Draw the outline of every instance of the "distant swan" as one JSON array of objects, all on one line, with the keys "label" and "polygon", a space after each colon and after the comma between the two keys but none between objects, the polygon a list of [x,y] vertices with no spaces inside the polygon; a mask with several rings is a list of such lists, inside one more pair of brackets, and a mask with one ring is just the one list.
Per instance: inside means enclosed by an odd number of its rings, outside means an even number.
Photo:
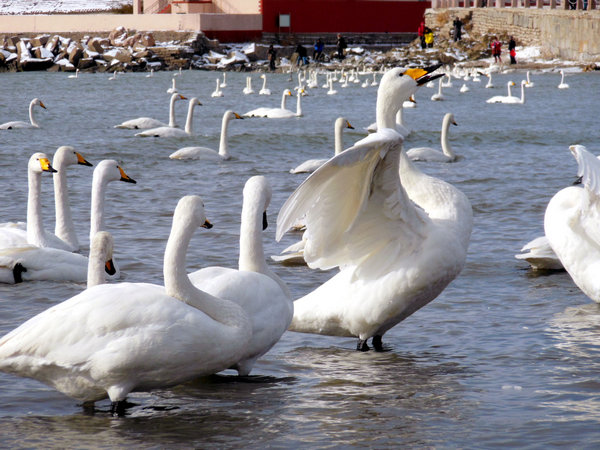
[{"label": "distant swan", "polygon": [[465,84],[467,83],[463,83],[463,84],[459,90],[459,92],[464,93],[469,92],[470,90],[470,88]]},{"label": "distant swan", "polygon": [[290,90],[286,89],[282,96],[281,108],[258,108],[244,114],[244,116],[251,117],[257,117],[276,118],[274,119],[297,117],[302,115],[301,97],[304,92],[303,88],[297,91],[297,109],[295,113],[285,108],[286,97],[292,95]]},{"label": "distant swan", "polygon": [[246,353],[248,343],[252,336],[252,325],[243,309],[234,302],[213,296],[194,287],[185,271],[186,252],[195,229],[212,226],[206,219],[202,200],[195,195],[180,199],[173,216],[173,224],[164,255],[164,286],[142,283],[99,284],[37,315],[0,339],[0,371],[36,379],[86,404],[110,397],[112,414],[124,414],[126,396],[133,391],[144,391],[176,385],[200,376],[210,375],[231,367]]},{"label": "distant swan", "polygon": [[171,95],[169,107],[169,122],[168,124],[152,118],[146,117],[141,117],[136,119],[132,119],[115,126],[115,128],[134,129],[147,129],[161,127],[176,127],[177,125],[175,119],[175,101],[187,98],[177,93]]},{"label": "distant swan", "polygon": [[228,160],[230,157],[228,150],[227,134],[229,122],[234,119],[244,119],[240,115],[228,109],[223,116],[221,130],[219,149],[218,152],[212,149],[205,147],[185,147],[178,150],[171,154],[168,158],[175,159],[185,160],[188,159],[217,159]]},{"label": "distant swan", "polygon": [[457,124],[452,113],[446,113],[443,119],[441,133],[441,145],[442,151],[429,147],[418,147],[412,148],[406,151],[406,155],[413,161],[446,162],[453,162],[458,159],[457,155],[453,152],[448,139],[448,132],[451,124],[456,126]]},{"label": "distant swan", "polygon": [[176,79],[174,78],[172,78],[172,87],[168,89],[167,90],[166,92],[170,94],[174,94],[179,92],[178,91],[176,85]]},{"label": "distant swan", "polygon": [[135,134],[135,136],[146,137],[158,137],[177,138],[188,137],[193,134],[193,117],[194,107],[198,105],[202,105],[198,99],[196,97],[189,99],[187,118],[186,120],[185,131],[178,128],[170,127],[160,127],[147,130]]},{"label": "distant swan", "polygon": [[252,80],[250,76],[247,76],[246,79],[246,86],[243,90],[243,94],[247,95],[254,94],[254,91],[252,87]]},{"label": "distant swan", "polygon": [[569,87],[569,85],[568,84],[564,82],[564,76],[565,78],[564,72],[561,68],[560,72],[561,76],[561,81],[559,85],[558,86],[559,89],[568,89]]},{"label": "distant swan", "polygon": [[271,90],[266,87],[267,78],[265,74],[261,74],[260,77],[261,78],[263,79],[263,83],[262,87],[259,92],[259,95],[271,95]]},{"label": "distant swan", "polygon": [[223,80],[220,85],[223,88],[227,87],[226,74],[226,72],[223,72]]},{"label": "distant swan", "polygon": [[493,88],[495,87],[492,81],[492,73],[490,72],[488,73],[485,74],[485,75],[488,79],[487,83],[485,86],[485,88]]},{"label": "distant swan", "polygon": [[75,73],[74,75],[70,75],[67,77],[73,79],[78,78],[79,70],[80,69],[76,69]]},{"label": "distant swan", "polygon": [[445,98],[442,91],[442,79],[441,77],[438,81],[438,92],[432,95],[431,100],[434,101],[441,101],[445,100]]},{"label": "distant swan", "polygon": [[30,122],[16,121],[8,122],[0,125],[0,130],[7,130],[23,128],[39,128],[39,125],[34,116],[34,107],[39,106],[42,108],[46,109],[46,107],[40,99],[35,98],[30,102],[29,109],[29,116]]},{"label": "distant swan", "polygon": [[530,73],[528,70],[526,73],[526,82],[525,87],[531,88],[529,87],[534,87],[535,83],[531,82],[530,79]]},{"label": "distant swan", "polygon": [[490,98],[486,100],[486,103],[506,103],[510,101],[509,98],[514,97],[513,95],[512,97],[511,87],[516,85],[513,81],[508,81],[507,84],[507,88],[508,92],[507,96],[495,96]]},{"label": "distant swan", "polygon": [[218,77],[216,80],[216,90],[211,93],[211,97],[223,97],[224,95],[222,89],[221,91],[220,81]]}]

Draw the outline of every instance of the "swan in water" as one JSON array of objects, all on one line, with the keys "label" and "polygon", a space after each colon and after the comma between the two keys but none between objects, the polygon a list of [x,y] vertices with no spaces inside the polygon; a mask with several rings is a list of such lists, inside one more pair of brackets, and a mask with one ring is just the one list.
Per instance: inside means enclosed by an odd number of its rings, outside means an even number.
[{"label": "swan in water", "polygon": [[287,111],[286,108],[286,100],[288,96],[292,96],[291,89],[285,89],[282,94],[281,103],[281,107],[279,108],[263,107],[257,108],[248,112],[242,115],[246,117],[268,117],[267,114],[271,113],[275,113],[279,112],[283,110]]},{"label": "swan in water", "polygon": [[378,82],[376,76],[376,72],[374,72],[373,75],[373,79],[371,83],[371,86],[377,86],[378,84]]},{"label": "swan in water", "polygon": [[393,129],[394,117],[402,102],[421,85],[429,81],[436,66],[427,70],[394,68],[381,78],[377,99],[377,114],[378,132],[368,136],[329,161],[307,178],[285,202],[278,216],[277,241],[298,217],[305,217],[308,237],[303,255],[311,268],[327,269],[339,266],[339,272],[318,288],[294,302],[294,317],[289,330],[294,331],[341,336],[359,336],[358,350],[368,350],[367,339],[373,337],[375,350],[382,350],[382,337],[385,332],[434,299],[460,272],[465,262],[472,224],[471,204],[463,193],[447,183],[419,172],[401,150],[402,138]]},{"label": "swan in water", "polygon": [[222,87],[220,88],[224,88],[227,87],[226,74],[226,72],[223,72],[223,80],[220,85]]},{"label": "swan in water", "polygon": [[297,106],[296,113],[285,108],[285,101],[287,96],[292,96],[291,91],[286,90],[282,96],[281,108],[259,108],[248,112],[243,116],[252,117],[263,117],[275,119],[298,117],[302,116],[301,98],[304,93],[304,89],[299,89],[296,94],[297,100]]},{"label": "swan in water", "polygon": [[525,87],[531,88],[529,87],[534,87],[535,83],[530,81],[530,73],[528,70],[526,73],[526,82]]},{"label": "swan in water", "polygon": [[117,72],[116,70],[114,71],[112,76],[107,79],[109,80],[116,80],[117,76]]},{"label": "swan in water", "polygon": [[21,121],[13,121],[5,123],[0,125],[0,130],[7,130],[25,128],[39,128],[39,125],[35,118],[34,113],[34,107],[38,106],[46,110],[46,107],[42,101],[35,97],[30,103],[29,108],[29,117],[30,121],[29,123]]},{"label": "swan in water", "polygon": [[267,78],[265,74],[261,74],[260,77],[261,78],[263,79],[263,83],[262,87],[259,92],[259,95],[271,95],[271,90],[266,87]]},{"label": "swan in water", "polygon": [[222,90],[221,89],[220,81],[218,77],[216,80],[216,90],[211,93],[211,97],[223,97],[224,95]]},{"label": "swan in water", "polygon": [[528,262],[533,270],[563,270],[565,269],[553,250],[549,242],[547,237],[544,235],[536,238],[524,245],[521,249],[521,253],[514,255],[516,259],[524,260]]},{"label": "swan in water", "polygon": [[247,76],[246,79],[246,86],[243,90],[243,94],[247,95],[254,94],[254,91],[252,87],[252,80],[250,76]]},{"label": "swan in water", "polygon": [[175,102],[179,100],[184,100],[187,98],[177,93],[173,93],[170,98],[169,109],[169,122],[168,124],[152,118],[146,117],[142,117],[125,121],[120,124],[115,126],[115,128],[132,129],[147,129],[161,127],[177,127],[175,119]]},{"label": "swan in water", "polygon": [[441,101],[445,100],[445,98],[442,91],[442,79],[441,77],[438,81],[438,92],[432,95],[431,100],[434,101]]},{"label": "swan in water", "polygon": [[[340,117],[336,119],[334,126],[334,155],[340,154],[343,150],[343,128],[354,129],[354,128],[345,117]],[[290,173],[309,173],[313,172],[327,161],[329,159],[310,159],[297,166],[296,168],[290,170]]]},{"label": "swan in water", "polygon": [[485,75],[488,79],[487,84],[486,82],[485,88],[493,88],[496,86],[493,84],[492,77],[492,73],[490,72],[488,73],[485,74]]},{"label": "swan in water", "polygon": [[73,79],[78,78],[79,70],[80,69],[76,69],[75,74],[70,75],[67,77]]},{"label": "swan in water", "polygon": [[330,77],[328,80],[329,91],[328,89],[327,94],[328,95],[336,95],[338,91],[333,88],[333,79]]},{"label": "swan in water", "polygon": [[512,97],[511,87],[516,85],[513,81],[508,81],[507,84],[507,88],[508,92],[507,96],[494,96],[486,100],[486,103],[505,103],[509,101],[508,98],[514,97],[513,95]]},{"label": "swan in water", "polygon": [[172,84],[171,88],[168,88],[166,92],[170,94],[174,94],[179,92],[178,91],[176,85],[176,78],[172,78]]},{"label": "swan in water", "polygon": [[195,96],[189,100],[187,118],[186,120],[185,131],[178,128],[170,127],[160,127],[147,130],[135,134],[135,136],[146,137],[156,137],[177,138],[188,137],[193,134],[193,115],[195,106],[203,104]]},{"label": "swan in water", "polygon": [[218,152],[212,149],[204,147],[185,147],[178,150],[171,154],[168,158],[175,159],[185,160],[188,159],[217,159],[228,160],[230,157],[228,150],[227,134],[229,121],[236,119],[244,119],[240,115],[228,109],[223,115],[220,139],[219,150]]},{"label": "swan in water", "polygon": [[460,93],[465,93],[470,91],[470,88],[465,84],[467,83],[463,83],[463,84],[459,90]]},{"label": "swan in water", "polygon": [[429,147],[418,147],[412,148],[406,151],[407,157],[414,161],[445,162],[455,162],[458,158],[458,157],[451,148],[448,138],[448,132],[451,124],[457,126],[453,113],[446,113],[443,119],[441,133],[441,145],[442,151]]},{"label": "swan in water", "polygon": [[569,85],[568,84],[564,82],[564,76],[565,78],[564,72],[561,68],[560,72],[561,76],[561,81],[559,85],[558,84],[558,89],[568,89],[569,87]]},{"label": "swan in water", "polygon": [[265,176],[253,176],[246,182],[243,192],[243,202],[239,244],[240,248],[238,269],[219,267],[208,267],[189,274],[189,278],[196,287],[218,298],[226,298],[239,304],[247,314],[252,324],[252,337],[246,349],[245,353],[233,367],[242,376],[249,375],[257,359],[263,355],[277,343],[290,324],[293,313],[293,305],[290,291],[282,280],[268,268],[264,256],[262,232],[267,227],[266,211],[271,199],[271,188]]},{"label": "swan in water", "polygon": [[510,96],[506,98],[502,101],[499,103],[512,104],[524,104],[525,102],[525,90],[526,80],[522,80],[521,83],[521,97]]},{"label": "swan in water", "polygon": [[252,326],[245,311],[233,301],[215,297],[198,289],[192,284],[184,270],[187,249],[196,227],[213,227],[206,219],[202,199],[197,196],[186,196],[179,201],[173,217],[173,224],[164,255],[164,286],[142,283],[99,284],[37,315],[0,339],[0,371],[36,379],[88,405],[108,396],[112,402],[111,411],[115,414],[124,414],[126,396],[132,391],[144,391],[176,385],[198,377],[216,373],[234,365],[245,355],[252,333]]},{"label": "swan in water", "polygon": [[154,76],[153,73],[154,75],[154,70],[152,67],[150,70],[150,73],[145,76],[148,78],[150,78]]},{"label": "swan in water", "polygon": [[[441,84],[443,88],[449,88],[453,86],[453,85],[450,74],[446,73],[443,78],[439,79],[441,80]],[[447,81],[443,81],[446,80],[447,78]]]},{"label": "swan in water", "polygon": [[599,245],[600,241],[599,203],[600,195],[600,161],[582,145],[571,145],[569,149],[577,161],[578,165],[578,175],[582,177],[583,187],[577,186],[571,186],[563,189],[553,196],[546,209],[544,220],[545,234],[552,248],[576,285],[590,298],[596,302],[600,302],[600,280],[597,276],[596,264],[600,259]]}]

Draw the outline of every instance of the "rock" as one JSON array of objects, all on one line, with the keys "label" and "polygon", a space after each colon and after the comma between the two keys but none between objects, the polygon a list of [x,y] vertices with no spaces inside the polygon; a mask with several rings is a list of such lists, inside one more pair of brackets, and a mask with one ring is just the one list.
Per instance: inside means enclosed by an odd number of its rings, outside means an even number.
[{"label": "rock", "polygon": [[92,58],[87,58],[83,57],[79,59],[77,66],[77,68],[81,70],[90,68],[96,66],[96,61]]},{"label": "rock", "polygon": [[46,70],[54,65],[53,59],[49,58],[42,59],[38,58],[28,58],[30,59],[20,60],[19,64],[19,68],[24,71],[31,71]]},{"label": "rock", "polygon": [[79,60],[82,58],[83,54],[83,48],[79,45],[74,45],[68,53],[68,56],[69,62],[75,66],[78,66]]},{"label": "rock", "polygon": [[114,60],[124,63],[130,63],[133,59],[131,54],[126,50],[122,48],[115,48],[104,52],[102,56],[103,56],[104,60],[108,62],[112,62]]},{"label": "rock", "polygon": [[140,40],[138,42],[146,47],[152,47],[156,45],[156,43],[154,37],[152,33],[146,32],[148,33],[143,33]]},{"label": "rock", "polygon": [[109,37],[108,38],[110,42],[110,44],[116,47],[120,47],[123,46],[123,42],[127,39],[128,36],[127,31],[124,27],[119,27],[109,33]]},{"label": "rock", "polygon": [[49,35],[43,35],[35,37],[31,41],[31,45],[34,47],[42,47],[46,45],[50,37]]},{"label": "rock", "polygon": [[88,41],[88,48],[92,51],[96,53],[101,54],[104,52],[104,49],[99,38],[92,38],[92,39]]},{"label": "rock", "polygon": [[50,39],[48,40],[45,46],[47,50],[51,51],[51,52],[56,54],[58,50],[59,46],[59,40],[60,40],[59,36],[55,35]]},{"label": "rock", "polygon": [[23,61],[30,58],[32,56],[29,50],[25,41],[21,40],[16,43],[18,57],[20,61]]}]

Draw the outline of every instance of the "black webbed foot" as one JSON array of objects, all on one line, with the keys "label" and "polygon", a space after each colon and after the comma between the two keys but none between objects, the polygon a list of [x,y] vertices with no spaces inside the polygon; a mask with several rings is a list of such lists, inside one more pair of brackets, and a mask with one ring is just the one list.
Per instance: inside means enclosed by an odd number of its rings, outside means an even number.
[{"label": "black webbed foot", "polygon": [[364,340],[358,339],[356,350],[364,352],[369,351],[370,348],[369,347],[367,343],[367,340]]}]

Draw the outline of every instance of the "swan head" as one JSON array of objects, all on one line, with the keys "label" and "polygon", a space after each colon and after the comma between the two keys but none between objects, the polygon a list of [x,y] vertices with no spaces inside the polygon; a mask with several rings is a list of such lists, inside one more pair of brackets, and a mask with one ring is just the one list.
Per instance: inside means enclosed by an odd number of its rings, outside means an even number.
[{"label": "swan head", "polygon": [[292,93],[290,89],[285,89],[283,93],[284,96],[292,96]]},{"label": "swan head", "polygon": [[527,84],[527,80],[522,80],[521,83],[522,87],[523,86]]},{"label": "swan head", "polygon": [[39,106],[45,109],[47,109],[43,102],[39,99],[38,98],[34,98],[31,102],[31,106]]},{"label": "swan head", "polygon": [[242,119],[244,118],[237,113],[231,110],[227,110],[224,114],[224,116],[228,119],[226,120]]},{"label": "swan head", "polygon": [[187,226],[195,228],[201,227],[209,229],[213,226],[206,218],[204,204],[202,198],[196,195],[189,195],[181,198],[176,206],[173,217],[173,222],[179,222]]},{"label": "swan head", "polygon": [[178,93],[173,93],[171,96],[171,100],[174,101],[181,100],[185,100],[188,98]]},{"label": "swan head", "polygon": [[253,176],[246,182],[243,191],[244,204],[247,200],[249,204],[257,204],[262,210],[262,218],[263,222],[262,226],[264,231],[268,227],[267,214],[266,212],[272,197],[272,189],[269,182],[265,176]]},{"label": "swan head", "polygon": [[105,272],[109,275],[113,275],[117,272],[112,260],[113,254],[114,241],[112,235],[106,231],[100,231],[95,234],[90,247],[90,258],[97,258],[103,260],[105,264]]},{"label": "swan head", "polygon": [[37,152],[32,155],[29,160],[28,166],[28,170],[32,171],[36,173],[48,172],[52,173],[57,172],[51,165],[48,157],[45,153]]},{"label": "swan head", "polygon": [[517,85],[512,81],[508,81],[507,85],[511,87]]},{"label": "swan head", "polygon": [[88,166],[94,166],[87,161],[84,157],[71,146],[60,146],[57,150],[54,156],[53,161],[53,166],[60,169],[67,166],[78,164]]},{"label": "swan head", "polygon": [[128,176],[121,167],[115,160],[104,160],[99,163],[94,171],[93,179],[100,179],[106,182],[115,181],[122,181],[135,184],[137,182]]},{"label": "swan head", "polygon": [[458,126],[458,125],[455,120],[453,113],[446,113],[446,114],[444,117],[444,121],[445,121],[453,125]]},{"label": "swan head", "polygon": [[197,97],[194,97],[189,100],[189,105],[190,107],[194,106],[199,105],[201,106],[202,104]]}]

